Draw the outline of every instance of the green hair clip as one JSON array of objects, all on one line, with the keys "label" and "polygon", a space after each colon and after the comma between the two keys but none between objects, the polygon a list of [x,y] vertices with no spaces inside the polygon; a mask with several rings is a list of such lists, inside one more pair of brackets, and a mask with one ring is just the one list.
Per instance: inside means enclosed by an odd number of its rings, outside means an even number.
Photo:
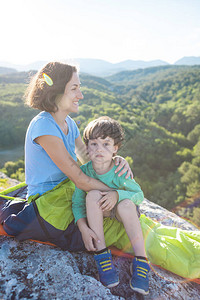
[{"label": "green hair clip", "polygon": [[45,73],[43,73],[43,77],[45,81],[47,84],[47,85],[52,86],[53,85],[53,81],[50,76],[49,76]]}]

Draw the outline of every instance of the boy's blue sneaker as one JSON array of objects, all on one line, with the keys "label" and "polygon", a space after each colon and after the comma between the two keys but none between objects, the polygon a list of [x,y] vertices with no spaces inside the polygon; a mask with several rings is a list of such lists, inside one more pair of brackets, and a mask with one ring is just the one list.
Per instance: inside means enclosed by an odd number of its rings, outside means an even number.
[{"label": "boy's blue sneaker", "polygon": [[132,277],[130,281],[130,285],[131,289],[135,291],[144,295],[147,295],[149,292],[149,284],[148,273],[150,270],[150,268],[148,262],[144,259],[135,257],[130,267],[130,272],[131,270]]},{"label": "boy's blue sneaker", "polygon": [[115,268],[113,264],[112,259],[111,251],[108,248],[108,250],[100,254],[95,254],[94,257],[95,260],[97,265],[99,276],[100,282],[105,286],[109,288],[113,287],[119,284],[119,278]]}]

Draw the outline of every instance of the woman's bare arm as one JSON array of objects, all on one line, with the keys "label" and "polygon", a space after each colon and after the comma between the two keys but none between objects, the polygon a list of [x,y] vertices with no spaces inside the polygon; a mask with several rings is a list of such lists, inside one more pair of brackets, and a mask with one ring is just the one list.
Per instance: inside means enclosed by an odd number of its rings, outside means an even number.
[{"label": "woman's bare arm", "polygon": [[94,190],[107,191],[112,189],[110,188],[103,183],[84,174],[78,165],[73,159],[68,152],[62,140],[59,138],[55,136],[48,135],[44,135],[39,137],[35,139],[35,142],[41,145],[41,146],[47,153],[52,160],[63,173],[72,180],[77,187],[87,192],[87,191]]}]

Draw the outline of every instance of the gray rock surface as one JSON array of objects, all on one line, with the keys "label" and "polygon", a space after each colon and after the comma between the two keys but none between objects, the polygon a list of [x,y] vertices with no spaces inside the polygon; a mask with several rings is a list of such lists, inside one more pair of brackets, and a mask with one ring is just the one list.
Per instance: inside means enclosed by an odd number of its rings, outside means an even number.
[{"label": "gray rock surface", "polygon": [[[132,291],[129,286],[130,274],[129,270],[131,259],[122,257],[114,257],[114,263],[119,271],[120,283],[117,287],[110,289],[105,288],[98,280],[97,271],[92,254],[85,253],[81,252],[77,253],[71,253],[52,246],[37,243],[31,241],[19,242],[10,237],[0,236],[0,300],[29,299],[42,299],[49,300],[54,299],[58,300],[73,299],[148,299],[160,300],[173,299],[195,300],[200,299],[200,285],[193,282],[188,282],[182,278],[162,269],[152,266],[149,276],[150,280],[150,291],[149,295],[145,296],[140,295]],[[196,227],[163,208],[145,199],[144,203],[141,206],[141,211],[151,218],[160,222],[165,225],[174,226],[187,230],[198,230]]]},{"label": "gray rock surface", "polygon": [[150,271],[150,295],[143,297],[132,291],[129,286],[129,281],[130,277],[129,270],[130,259],[117,257],[114,257],[114,262],[119,271],[120,277],[120,285],[110,290],[102,286],[97,279],[97,271],[91,254],[79,253],[72,253],[61,251],[60,249],[50,246],[28,241],[19,243],[12,238],[2,237],[0,239],[1,250],[0,255],[0,299],[96,299],[176,299],[199,299],[200,295],[199,285],[185,282],[180,278],[170,273],[159,269]]}]

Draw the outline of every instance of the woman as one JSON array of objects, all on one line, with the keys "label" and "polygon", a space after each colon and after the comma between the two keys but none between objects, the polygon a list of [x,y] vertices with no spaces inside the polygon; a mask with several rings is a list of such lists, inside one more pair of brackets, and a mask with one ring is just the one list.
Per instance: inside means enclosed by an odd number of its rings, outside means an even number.
[{"label": "woman", "polygon": [[[51,62],[42,68],[36,75],[31,82],[26,93],[26,104],[42,111],[31,122],[27,131],[25,145],[25,164],[26,182],[28,186],[27,202],[19,201],[10,201],[3,205],[1,211],[0,220],[3,224],[4,229],[8,234],[16,236],[19,240],[30,239],[37,239],[43,241],[50,241],[64,249],[72,251],[81,250],[85,249],[80,233],[77,227],[73,222],[73,216],[71,210],[71,200],[75,185],[79,188],[87,192],[91,190],[95,190],[108,191],[110,188],[98,180],[89,177],[83,173],[76,162],[77,158],[83,163],[88,160],[85,146],[82,141],[76,123],[69,117],[69,113],[78,113],[79,100],[84,99],[80,89],[80,81],[76,68],[69,65],[56,62]],[[124,159],[118,157],[114,160],[116,164],[120,163],[116,171],[117,172],[123,168],[119,176],[127,172],[127,177],[132,174],[128,165]],[[98,238],[91,230],[91,245],[93,239],[98,240]]]}]

